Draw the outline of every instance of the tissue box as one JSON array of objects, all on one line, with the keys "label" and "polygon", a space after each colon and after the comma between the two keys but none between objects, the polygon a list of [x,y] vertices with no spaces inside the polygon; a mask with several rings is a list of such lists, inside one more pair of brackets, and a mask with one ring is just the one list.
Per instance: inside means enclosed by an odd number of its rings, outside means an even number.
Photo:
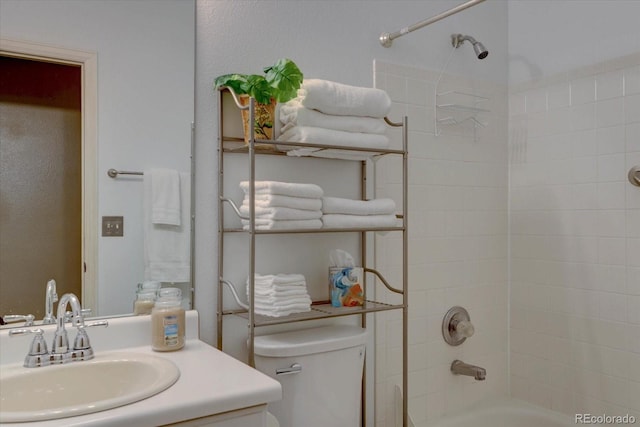
[{"label": "tissue box", "polygon": [[333,307],[345,307],[362,306],[364,302],[364,295],[362,282],[363,276],[363,269],[359,267],[329,267],[329,286],[331,303]]}]

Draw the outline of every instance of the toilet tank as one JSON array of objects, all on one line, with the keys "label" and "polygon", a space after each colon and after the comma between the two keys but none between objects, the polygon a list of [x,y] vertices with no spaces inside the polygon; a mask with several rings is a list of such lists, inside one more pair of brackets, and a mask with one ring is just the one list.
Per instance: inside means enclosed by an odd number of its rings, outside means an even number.
[{"label": "toilet tank", "polygon": [[356,326],[336,325],[255,337],[254,344],[256,369],[281,382],[283,393],[282,401],[268,404],[268,410],[278,419],[281,427],[356,427],[360,426],[361,387],[367,330]]}]

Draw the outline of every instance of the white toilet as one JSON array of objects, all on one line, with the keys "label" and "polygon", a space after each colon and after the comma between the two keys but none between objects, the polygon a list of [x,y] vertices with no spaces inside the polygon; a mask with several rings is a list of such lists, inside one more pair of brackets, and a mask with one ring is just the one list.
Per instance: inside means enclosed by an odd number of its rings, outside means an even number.
[{"label": "white toilet", "polygon": [[283,400],[268,404],[268,409],[277,419],[281,427],[358,427],[360,423],[361,386],[367,330],[356,326],[337,325],[255,337],[255,368],[279,381],[283,390]]}]

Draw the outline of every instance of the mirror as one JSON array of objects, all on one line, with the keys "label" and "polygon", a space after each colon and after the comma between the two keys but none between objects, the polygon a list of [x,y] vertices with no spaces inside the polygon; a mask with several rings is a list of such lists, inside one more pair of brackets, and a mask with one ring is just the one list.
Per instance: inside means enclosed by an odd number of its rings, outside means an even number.
[{"label": "mirror", "polygon": [[[0,6],[0,47],[4,55],[17,56],[6,46],[35,46],[34,50],[23,52],[19,57],[82,66],[82,88],[94,87],[85,91],[82,99],[83,171],[82,180],[83,194],[81,203],[84,227],[82,238],[83,264],[77,267],[81,272],[83,305],[92,309],[92,316],[112,316],[132,313],[137,284],[149,278],[145,270],[144,176],[124,174],[111,177],[106,174],[109,169],[138,172],[160,169],[177,171],[181,180],[192,181],[192,125],[194,116],[195,26],[195,0],[167,0],[114,2],[110,0],[97,0],[89,2],[54,0],[3,0]],[[23,259],[20,268],[38,273],[34,280],[0,279],[1,316],[7,314],[34,314],[37,320],[43,318],[46,282],[56,276],[54,272]],[[180,186],[182,208],[189,211],[180,226],[188,236],[188,259],[192,249],[191,222],[192,188]],[[104,217],[122,217],[123,237],[103,236]],[[191,301],[193,276],[190,270],[187,282],[175,281]],[[8,289],[21,289],[15,296],[25,313],[12,310]],[[78,54],[78,61],[56,56],[57,51]],[[21,291],[28,285],[36,286],[35,295]],[[58,281],[58,295],[64,294],[67,284]],[[43,238],[36,250],[46,252],[46,242]],[[162,285],[172,286],[172,279]],[[87,95],[93,89],[93,97]]]}]

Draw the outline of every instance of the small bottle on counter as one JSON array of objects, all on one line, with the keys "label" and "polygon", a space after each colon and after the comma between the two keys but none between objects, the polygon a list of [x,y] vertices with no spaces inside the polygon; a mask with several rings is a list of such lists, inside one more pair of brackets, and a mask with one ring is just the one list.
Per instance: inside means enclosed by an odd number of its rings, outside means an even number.
[{"label": "small bottle on counter", "polygon": [[182,297],[180,289],[174,288],[163,288],[159,294],[151,313],[152,329],[152,349],[156,351],[174,351],[183,348],[185,343],[185,311],[181,304]]}]

